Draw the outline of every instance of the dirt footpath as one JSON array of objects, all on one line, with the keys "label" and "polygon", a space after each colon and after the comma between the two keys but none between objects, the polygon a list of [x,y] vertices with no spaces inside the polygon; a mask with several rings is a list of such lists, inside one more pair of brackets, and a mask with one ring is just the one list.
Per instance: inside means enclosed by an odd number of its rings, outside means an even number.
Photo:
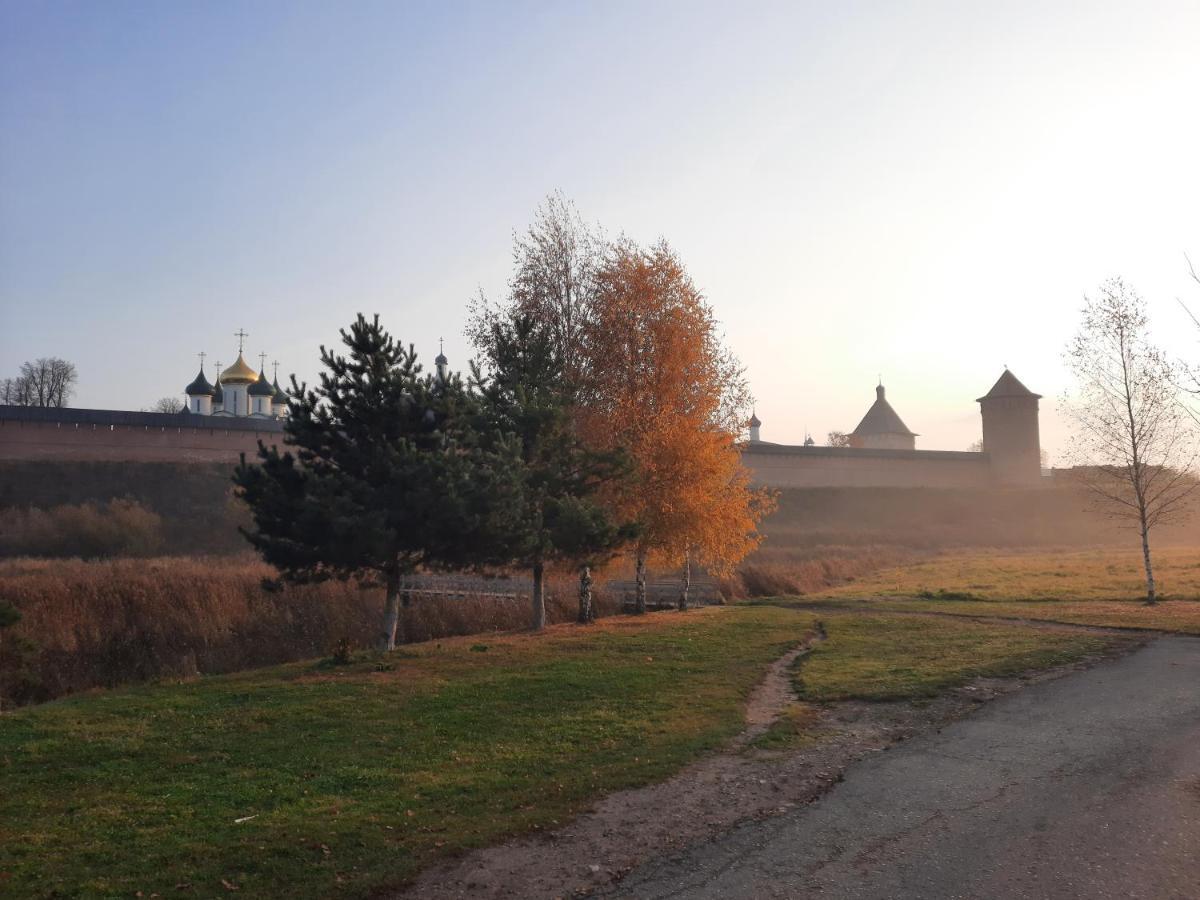
[{"label": "dirt footpath", "polygon": [[[610,795],[570,824],[553,832],[518,839],[431,867],[396,898],[450,898],[558,898],[605,891],[639,865],[728,834],[736,824],[794,814],[839,782],[845,769],[856,760],[873,756],[899,741],[937,729],[995,697],[1017,690],[1030,679],[984,679],[921,706],[908,703],[846,703],[812,709],[819,741],[800,748],[771,752],[753,749],[750,744],[795,700],[788,670],[803,647],[799,647],[775,663],[747,705],[747,729],[723,752],[691,765],[664,783]],[[654,881],[653,868],[638,873],[639,883],[649,885]],[[1067,670],[1036,675],[1033,681],[1057,677]]]},{"label": "dirt footpath", "polygon": [[605,895],[634,898],[708,898],[823,897],[910,900],[917,898],[1200,898],[1200,638],[1162,637],[1130,656],[1004,697],[970,717],[850,767],[843,782],[813,805],[743,827],[671,858],[651,861]]}]

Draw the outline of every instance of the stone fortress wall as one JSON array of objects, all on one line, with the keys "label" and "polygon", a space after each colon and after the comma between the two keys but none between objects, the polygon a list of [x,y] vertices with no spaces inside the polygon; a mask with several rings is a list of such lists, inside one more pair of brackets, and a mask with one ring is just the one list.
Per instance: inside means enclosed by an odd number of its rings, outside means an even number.
[{"label": "stone fortress wall", "polygon": [[[882,387],[878,388],[876,404],[855,434],[861,446],[829,447],[778,444],[761,441],[757,416],[751,422],[751,440],[742,445],[743,461],[756,484],[776,488],[877,487],[930,488],[1040,487],[1051,480],[1041,476],[1038,424],[1038,395],[1031,393],[1007,369],[989,393],[979,399],[986,452],[973,452],[894,449],[886,442],[899,436],[912,448],[913,435],[886,402]],[[0,406],[0,460],[58,460],[168,462],[237,462],[241,454],[253,457],[260,439],[267,445],[282,443],[283,419],[250,416],[244,417]]]},{"label": "stone fortress wall", "polygon": [[1041,475],[1038,396],[1027,388],[1006,368],[988,393],[976,400],[980,407],[984,452],[915,450],[915,434],[903,422],[888,402],[882,383],[876,389],[876,401],[849,437],[849,447],[816,447],[810,440],[801,445],[784,445],[761,441],[761,424],[756,415],[750,421],[750,439],[743,447],[743,461],[757,485],[779,488],[872,487],[937,488],[1042,487],[1051,481]]},{"label": "stone fortress wall", "polygon": [[283,424],[279,420],[78,409],[48,409],[0,405],[0,460],[52,460],[174,462],[237,462],[242,454],[254,457],[259,439],[269,446],[281,440]]},{"label": "stone fortress wall", "polygon": [[750,472],[754,484],[776,488],[865,487],[914,487],[967,488],[990,487],[995,481],[991,458],[988,453],[970,452],[870,449],[750,444],[743,448],[742,462]]}]

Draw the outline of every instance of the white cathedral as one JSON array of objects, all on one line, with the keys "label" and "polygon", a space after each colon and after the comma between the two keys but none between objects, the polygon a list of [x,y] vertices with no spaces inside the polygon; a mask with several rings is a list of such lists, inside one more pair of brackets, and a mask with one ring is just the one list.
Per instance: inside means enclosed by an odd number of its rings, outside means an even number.
[{"label": "white cathedral", "polygon": [[[250,417],[280,419],[286,416],[290,397],[278,384],[277,363],[273,381],[268,381],[265,374],[265,354],[261,355],[260,371],[256,373],[243,359],[243,341],[247,334],[242,330],[234,335],[239,338],[239,348],[236,362],[222,372],[218,361],[215,385],[208,382],[204,369],[204,353],[199,354],[202,362],[198,375],[184,390],[188,399],[181,412],[188,414],[234,417]],[[448,360],[440,346],[439,353],[435,360],[436,378],[443,382],[449,377]]]},{"label": "white cathedral", "polygon": [[236,362],[221,372],[218,361],[215,384],[210,384],[206,378],[202,353],[200,370],[196,378],[183,390],[187,396],[186,412],[191,414],[234,417],[281,418],[285,416],[290,398],[278,384],[277,371],[273,381],[268,381],[265,372],[265,354],[262,355],[262,365],[258,374],[244,361],[242,342],[247,335],[239,331],[239,349]]}]

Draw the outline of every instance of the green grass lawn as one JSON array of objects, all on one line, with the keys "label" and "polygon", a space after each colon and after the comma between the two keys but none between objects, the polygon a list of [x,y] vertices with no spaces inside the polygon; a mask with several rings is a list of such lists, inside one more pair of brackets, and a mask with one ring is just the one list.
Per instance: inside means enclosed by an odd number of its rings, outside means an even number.
[{"label": "green grass lawn", "polygon": [[[612,619],[591,628],[560,626],[541,636],[509,635],[446,640],[342,667],[302,663],[236,675],[86,694],[0,717],[0,894],[15,896],[221,896],[235,888],[250,896],[292,897],[361,896],[401,883],[437,857],[564,821],[612,790],[659,780],[742,729],[744,699],[770,662],[807,636],[816,618],[807,612],[760,605]],[[895,616],[825,616],[829,637],[798,672],[806,698],[922,696],[977,674],[1009,672],[1077,657],[1102,646],[1102,638],[949,620],[931,625]],[[788,716],[783,726],[802,733],[812,716]]]},{"label": "green grass lawn", "polygon": [[741,729],[743,700],[769,662],[805,637],[812,617],[787,610],[762,608],[614,619],[593,628],[559,627],[540,637],[520,635],[453,640],[407,648],[377,670],[373,660],[339,669],[300,664],[196,681],[88,694],[0,717],[0,894],[19,896],[103,896],[224,894],[223,880],[254,896],[359,896],[410,876],[438,855],[565,819],[605,792],[661,778]]}]

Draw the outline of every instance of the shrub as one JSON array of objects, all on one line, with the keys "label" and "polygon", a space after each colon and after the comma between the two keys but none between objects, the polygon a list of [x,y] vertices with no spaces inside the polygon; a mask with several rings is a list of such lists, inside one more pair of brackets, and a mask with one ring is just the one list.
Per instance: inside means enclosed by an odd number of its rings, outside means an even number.
[{"label": "shrub", "polygon": [[87,502],[76,505],[63,505],[44,510],[34,507],[6,512],[0,527],[0,554],[7,556],[81,557],[87,559],[123,556],[146,557],[160,552],[163,541],[162,517],[135,501],[127,499],[114,499],[102,504]]}]

